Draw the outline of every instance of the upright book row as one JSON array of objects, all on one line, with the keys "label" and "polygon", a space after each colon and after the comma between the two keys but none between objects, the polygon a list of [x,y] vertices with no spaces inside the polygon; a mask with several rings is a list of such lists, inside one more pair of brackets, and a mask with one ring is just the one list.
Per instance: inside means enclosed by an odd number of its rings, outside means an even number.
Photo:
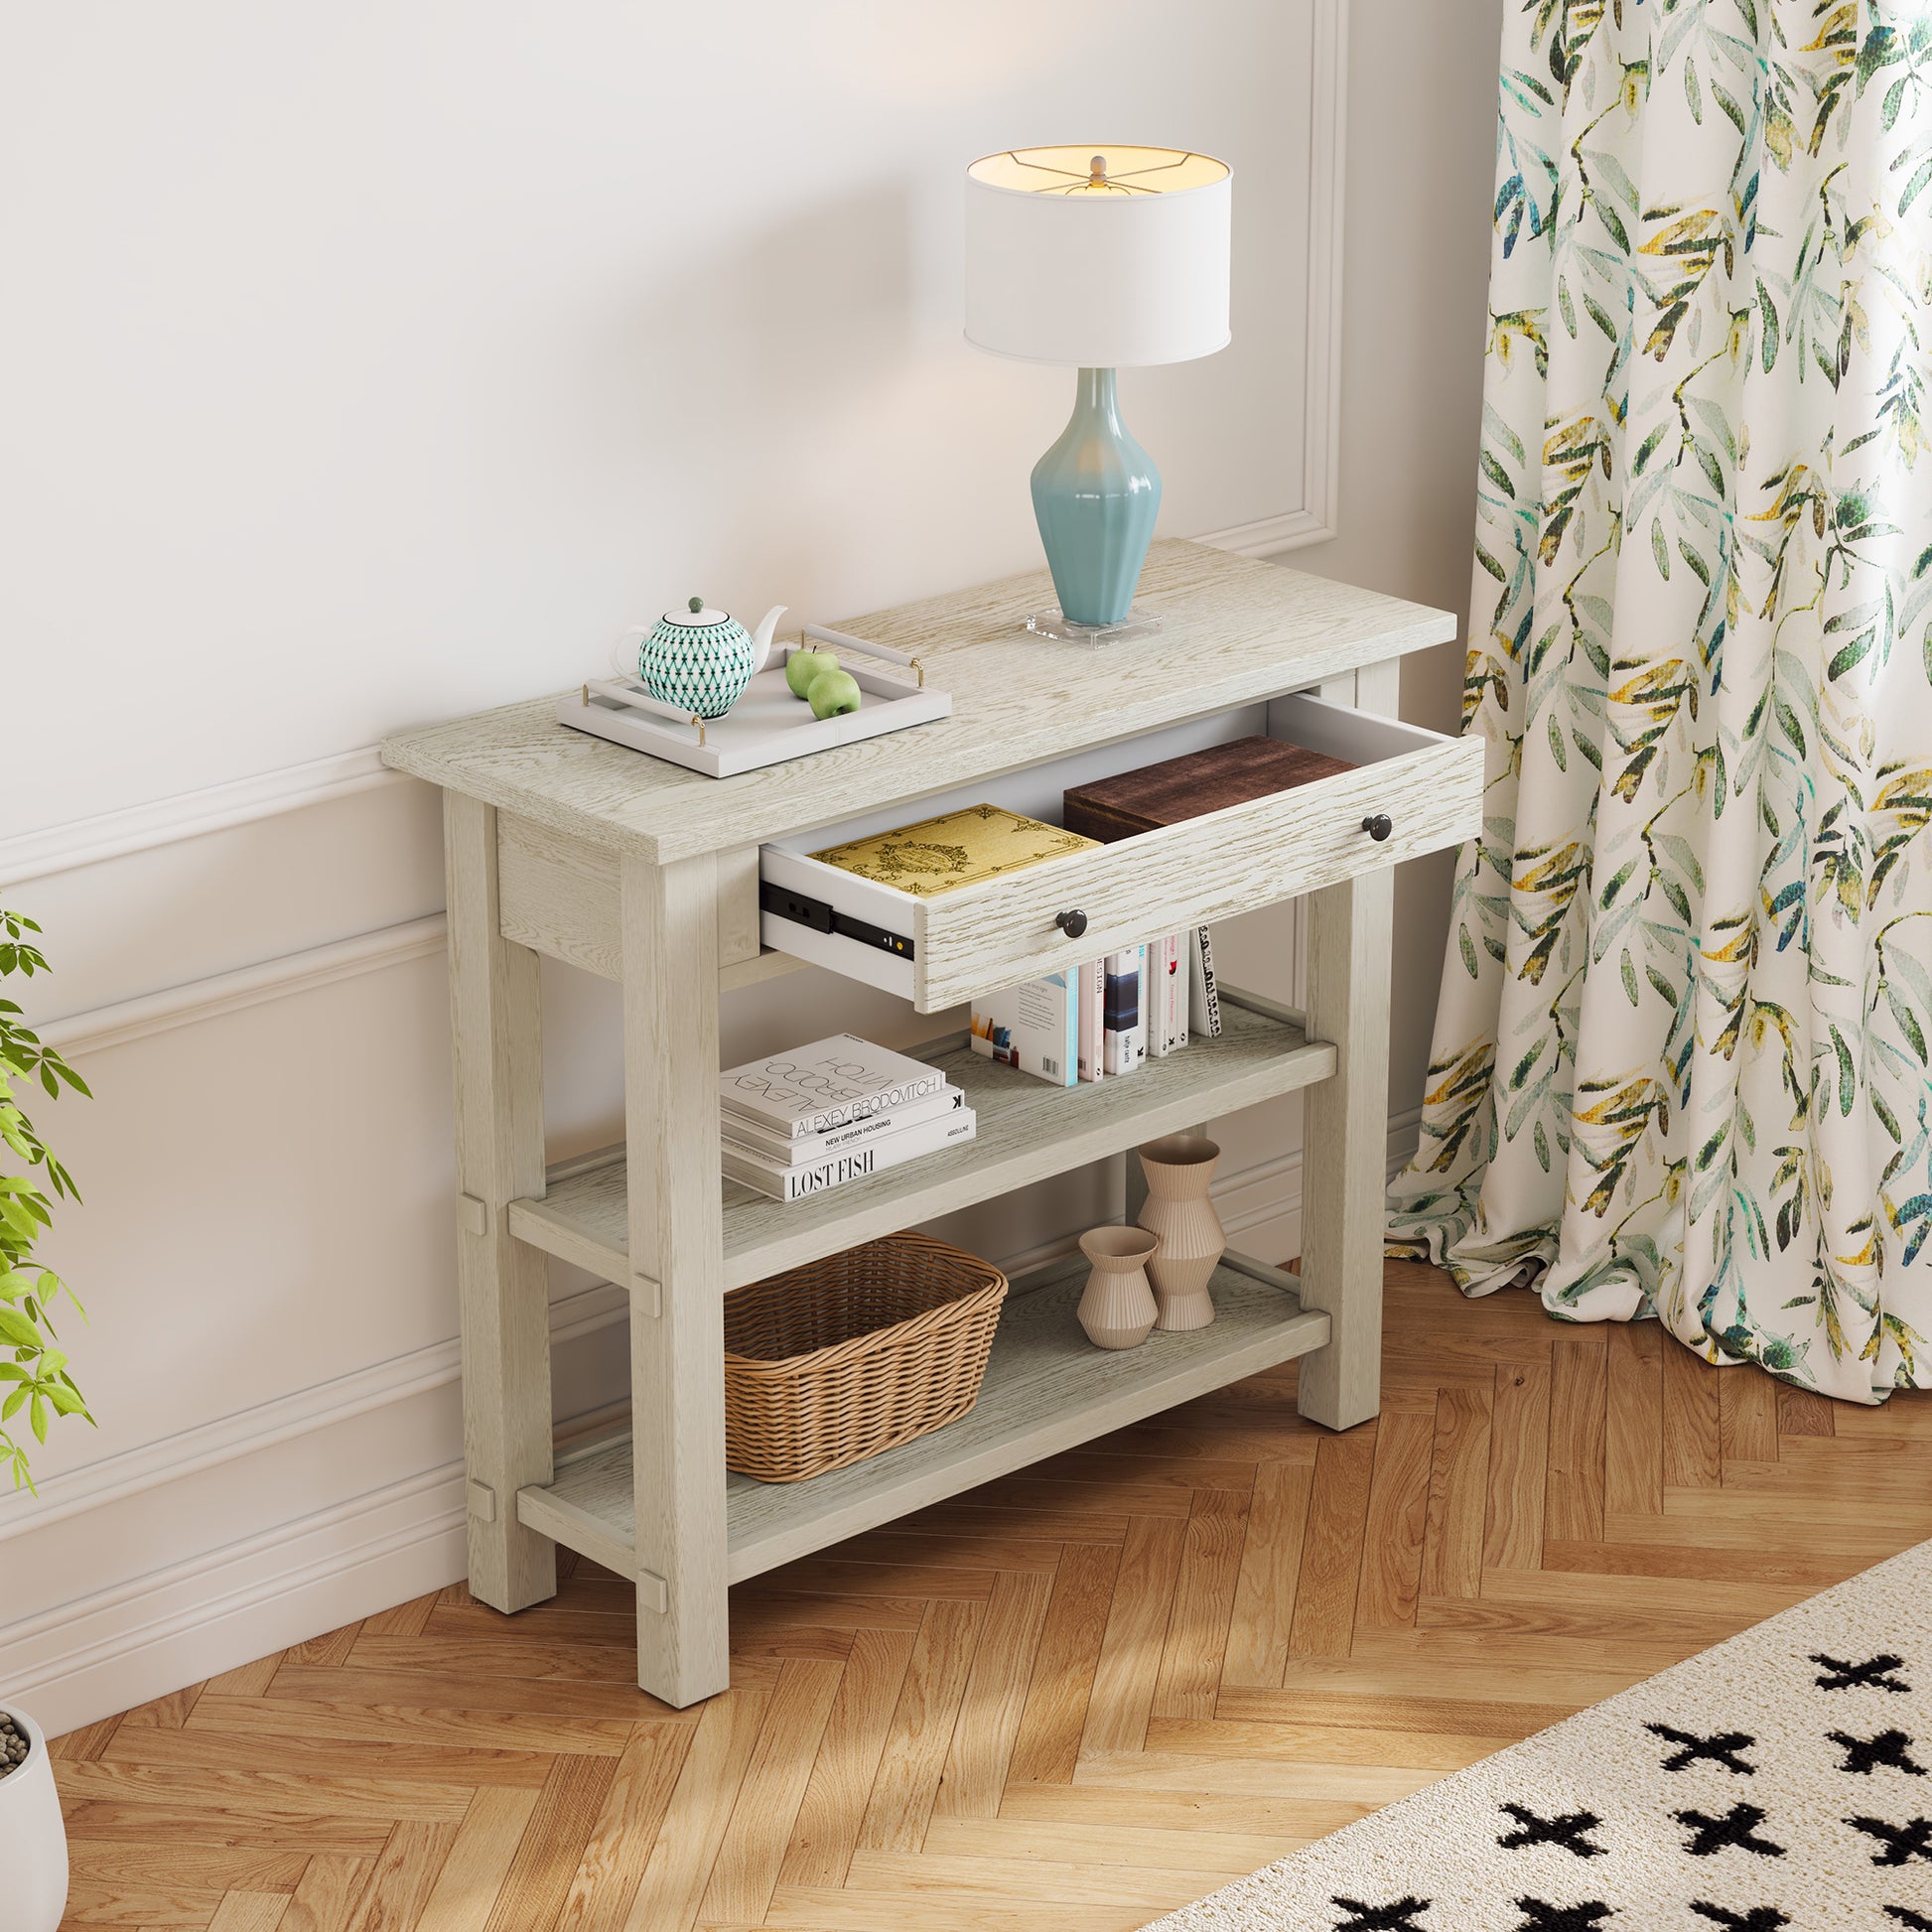
[{"label": "upright book row", "polygon": [[1061,1087],[1131,1074],[1152,1058],[1160,1058],[1185,1047],[1191,1039],[1218,1036],[1221,1023],[1209,928],[1203,926],[1162,937],[974,1001],[971,1041],[976,1052]]},{"label": "upright book row", "polygon": [[[779,1201],[792,1201],[833,1188],[976,1137],[976,1116],[961,1090],[939,1068],[847,1034],[725,1070],[720,1077],[719,1124],[724,1175]],[[972,1020],[972,1046],[983,1055],[1059,1086],[1126,1075],[1222,1029],[1208,928],[1162,937],[976,1002]]]}]

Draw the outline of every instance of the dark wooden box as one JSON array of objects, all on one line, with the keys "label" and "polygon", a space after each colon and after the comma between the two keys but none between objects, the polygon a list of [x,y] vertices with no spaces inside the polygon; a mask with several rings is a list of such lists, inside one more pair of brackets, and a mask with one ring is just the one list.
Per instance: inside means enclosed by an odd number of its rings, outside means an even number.
[{"label": "dark wooden box", "polygon": [[1105,843],[1243,803],[1354,768],[1346,761],[1266,736],[1254,736],[1179,757],[1063,792],[1064,829]]}]

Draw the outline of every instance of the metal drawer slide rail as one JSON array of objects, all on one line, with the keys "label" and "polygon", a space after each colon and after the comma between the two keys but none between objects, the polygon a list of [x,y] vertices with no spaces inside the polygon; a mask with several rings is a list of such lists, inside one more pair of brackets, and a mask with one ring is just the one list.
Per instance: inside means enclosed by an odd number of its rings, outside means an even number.
[{"label": "metal drawer slide rail", "polygon": [[841,936],[908,960],[915,958],[914,940],[840,911],[826,901],[767,881],[759,881],[759,910],[823,933]]}]

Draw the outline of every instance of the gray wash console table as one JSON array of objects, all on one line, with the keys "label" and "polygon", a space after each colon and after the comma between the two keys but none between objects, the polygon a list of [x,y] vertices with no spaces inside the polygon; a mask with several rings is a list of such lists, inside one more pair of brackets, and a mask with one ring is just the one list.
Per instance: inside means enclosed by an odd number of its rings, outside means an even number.
[{"label": "gray wash console table", "polygon": [[[1185,542],[1161,542],[1150,555],[1141,598],[1168,618],[1166,633],[1102,650],[1044,642],[1017,626],[1051,595],[1043,572],[848,621],[858,634],[917,654],[955,705],[947,720],[718,781],[556,725],[554,696],[390,738],[383,757],[445,789],[471,1590],[506,1613],[553,1595],[558,1541],[636,1581],[639,1684],[680,1708],[726,1688],[729,1585],[1266,1366],[1300,1355],[1302,1413],[1340,1430],[1377,1412],[1392,862],[1460,842],[1478,829],[1482,751],[1394,719],[1399,657],[1454,636],[1449,615]],[[721,997],[797,964],[817,935],[759,910],[759,872],[840,838],[983,798],[1056,820],[1062,786],[1260,730],[1338,755],[1355,770],[906,907],[913,959],[879,959],[921,1013],[1181,927],[1309,894],[1308,1013],[1230,990],[1223,1035],[1116,1081],[1058,1091],[973,1056],[957,1035],[928,1048],[973,1095],[977,1140],[787,1207],[722,1181],[715,1112]],[[1014,1286],[978,1407],[950,1428],[844,1471],[782,1487],[728,1475],[724,1461],[722,1297],[746,1283],[1268,1098],[1307,1088],[1303,1269],[1298,1279],[1230,1253],[1216,1281],[1217,1322],[1116,1354],[1089,1349],[1070,1314],[1080,1270],[1063,1262]],[[542,952],[622,984],[625,1147],[545,1172],[537,964]],[[633,1429],[559,1457],[553,1452],[546,1258],[555,1254],[628,1290]],[[1070,940],[1055,917],[1077,906],[1087,927]]]}]

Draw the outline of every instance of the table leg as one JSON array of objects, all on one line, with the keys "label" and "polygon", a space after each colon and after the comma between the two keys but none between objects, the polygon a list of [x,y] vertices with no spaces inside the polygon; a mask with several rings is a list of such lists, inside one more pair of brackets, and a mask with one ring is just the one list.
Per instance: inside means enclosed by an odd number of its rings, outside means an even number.
[{"label": "table leg", "polygon": [[1304,1305],[1329,1311],[1332,1337],[1325,1347],[1301,1359],[1298,1388],[1301,1414],[1331,1428],[1345,1430],[1379,1410],[1383,1213],[1386,1160],[1390,943],[1393,872],[1386,867],[1309,896],[1308,1013],[1310,1036],[1334,1042],[1337,1059],[1335,1075],[1305,1091],[1302,1297]]},{"label": "table leg", "polygon": [[[1338,1069],[1333,1079],[1308,1091],[1305,1102],[1303,1303],[1330,1311],[1334,1336],[1327,1348],[1303,1360],[1298,1383],[1302,1413],[1330,1427],[1346,1429],[1379,1409],[1383,1206],[1385,1186],[1392,870],[1383,869],[1305,900],[1309,1035],[1336,1042]],[[1389,658],[1323,683],[1319,695],[1381,716],[1398,716],[1401,661]]]},{"label": "table leg", "polygon": [[553,1473],[549,1307],[545,1256],[510,1235],[506,1211],[509,1200],[545,1192],[538,955],[500,935],[495,811],[472,798],[445,791],[448,945],[452,1005],[463,1380],[470,1588],[479,1599],[508,1613],[556,1594],[555,1546],[516,1520],[517,1489],[550,1482]]},{"label": "table leg", "polygon": [[725,1690],[729,1684],[726,1493],[723,1394],[723,1234],[718,1122],[717,868],[709,855],[658,867],[629,857],[622,861],[621,896],[624,1030],[633,1463],[639,1685],[678,1708]]}]

